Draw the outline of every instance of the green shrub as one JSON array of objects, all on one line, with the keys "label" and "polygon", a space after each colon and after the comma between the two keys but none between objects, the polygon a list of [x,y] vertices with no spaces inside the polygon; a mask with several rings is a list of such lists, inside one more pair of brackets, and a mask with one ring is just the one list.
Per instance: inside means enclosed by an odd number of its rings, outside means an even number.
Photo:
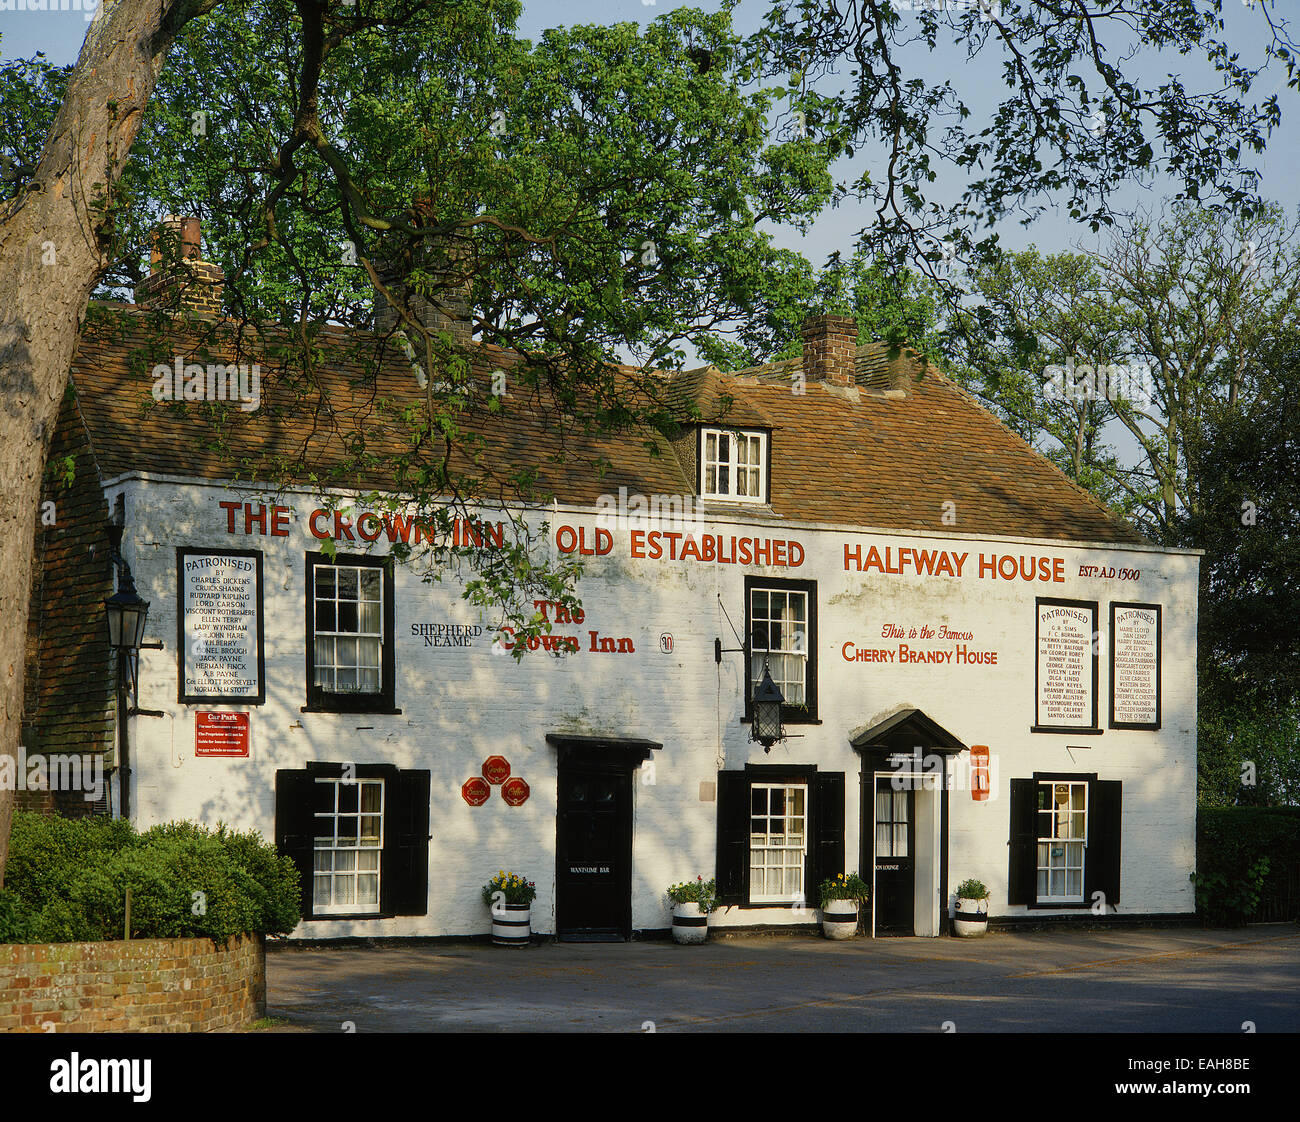
[{"label": "green shrub", "polygon": [[55,942],[122,939],[126,920],[126,895],[129,888],[131,938],[208,937],[222,943],[242,932],[285,935],[299,923],[299,875],[290,858],[280,856],[256,832],[238,833],[221,826],[214,830],[188,822],[168,823],[136,835],[128,823],[89,818],[74,820],[19,813],[14,818],[5,890],[0,891],[0,941]]},{"label": "green shrub", "polygon": [[0,944],[26,942],[27,919],[17,895],[7,889],[0,889]]},{"label": "green shrub", "polygon": [[1262,895],[1268,890],[1270,876],[1280,876],[1300,862],[1300,808],[1239,806],[1235,807],[1201,807],[1198,812],[1197,833],[1197,871],[1191,876],[1196,887],[1197,911],[1207,923],[1233,925],[1248,922],[1255,914]]},{"label": "green shrub", "polygon": [[697,875],[697,880],[693,882],[688,881],[672,885],[667,890],[666,894],[670,902],[674,904],[697,903],[705,913],[711,912],[716,905],[716,879],[704,881],[702,875]]}]

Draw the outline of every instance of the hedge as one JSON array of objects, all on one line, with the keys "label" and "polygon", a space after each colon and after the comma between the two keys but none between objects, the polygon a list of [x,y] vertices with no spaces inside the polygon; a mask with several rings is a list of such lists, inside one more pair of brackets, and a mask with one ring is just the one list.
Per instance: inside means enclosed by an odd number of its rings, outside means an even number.
[{"label": "hedge", "polygon": [[130,889],[130,938],[209,937],[223,944],[240,933],[288,934],[300,921],[300,882],[295,866],[253,831],[242,833],[219,826],[214,830],[187,822],[171,822],[138,834],[126,821],[86,817],[73,819],[18,812],[13,817],[4,889],[0,889],[0,943],[80,942],[122,939],[126,928],[126,889]]},{"label": "hedge", "polygon": [[1255,914],[1262,896],[1290,868],[1300,865],[1300,807],[1236,807],[1199,807],[1197,826],[1197,871],[1194,876],[1198,912],[1210,923],[1235,925],[1249,921]]}]

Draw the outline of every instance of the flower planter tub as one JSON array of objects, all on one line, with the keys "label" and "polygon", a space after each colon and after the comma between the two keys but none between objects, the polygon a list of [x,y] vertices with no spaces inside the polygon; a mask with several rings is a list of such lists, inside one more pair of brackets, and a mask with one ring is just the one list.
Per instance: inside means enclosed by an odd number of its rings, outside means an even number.
[{"label": "flower planter tub", "polygon": [[674,941],[680,944],[699,944],[707,941],[708,929],[708,916],[699,903],[678,903],[673,906],[672,933]]},{"label": "flower planter tub", "polygon": [[826,903],[822,910],[822,924],[824,935],[831,939],[847,939],[855,936],[858,920],[858,910],[856,901],[848,900],[831,900]]},{"label": "flower planter tub", "polygon": [[491,931],[493,944],[505,946],[527,946],[530,940],[531,905],[505,903],[503,912],[493,908]]},{"label": "flower planter tub", "polygon": [[987,901],[964,898],[957,899],[954,917],[954,932],[959,937],[978,937],[986,934],[988,918]]}]

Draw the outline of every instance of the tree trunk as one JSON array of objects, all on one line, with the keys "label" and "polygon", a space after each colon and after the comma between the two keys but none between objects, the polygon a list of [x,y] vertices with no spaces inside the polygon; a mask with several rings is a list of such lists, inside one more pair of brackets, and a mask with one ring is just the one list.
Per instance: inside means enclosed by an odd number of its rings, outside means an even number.
[{"label": "tree trunk", "polygon": [[[19,743],[24,693],[24,665],[34,536],[44,464],[88,300],[106,264],[115,189],[171,44],[182,25],[215,5],[216,0],[107,0],[91,25],[34,177],[17,197],[0,207],[0,621],[0,753],[13,757]],[[0,784],[0,887],[3,883],[15,793],[12,784]]]}]

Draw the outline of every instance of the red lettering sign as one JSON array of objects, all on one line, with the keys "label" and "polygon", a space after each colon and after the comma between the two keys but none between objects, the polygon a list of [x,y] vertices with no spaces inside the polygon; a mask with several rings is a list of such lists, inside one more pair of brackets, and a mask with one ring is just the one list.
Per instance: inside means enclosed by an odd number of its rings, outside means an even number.
[{"label": "red lettering sign", "polygon": [[506,782],[501,790],[502,797],[509,806],[520,806],[529,799],[530,791],[528,784],[521,777],[513,777]]},{"label": "red lettering sign", "polygon": [[486,802],[490,795],[491,789],[486,780],[480,777],[472,777],[463,784],[461,790],[461,796],[470,806],[479,806]]},{"label": "red lettering sign", "polygon": [[509,763],[502,755],[491,755],[483,762],[482,773],[489,783],[495,786],[501,784],[510,777],[511,771]]},{"label": "red lettering sign", "polygon": [[972,799],[976,801],[986,801],[989,796],[990,785],[989,764],[990,755],[988,746],[980,745],[971,745],[970,752],[971,786]]},{"label": "red lettering sign", "polygon": [[240,712],[206,712],[200,711],[195,713],[195,757],[249,757],[250,727],[249,714]]}]

